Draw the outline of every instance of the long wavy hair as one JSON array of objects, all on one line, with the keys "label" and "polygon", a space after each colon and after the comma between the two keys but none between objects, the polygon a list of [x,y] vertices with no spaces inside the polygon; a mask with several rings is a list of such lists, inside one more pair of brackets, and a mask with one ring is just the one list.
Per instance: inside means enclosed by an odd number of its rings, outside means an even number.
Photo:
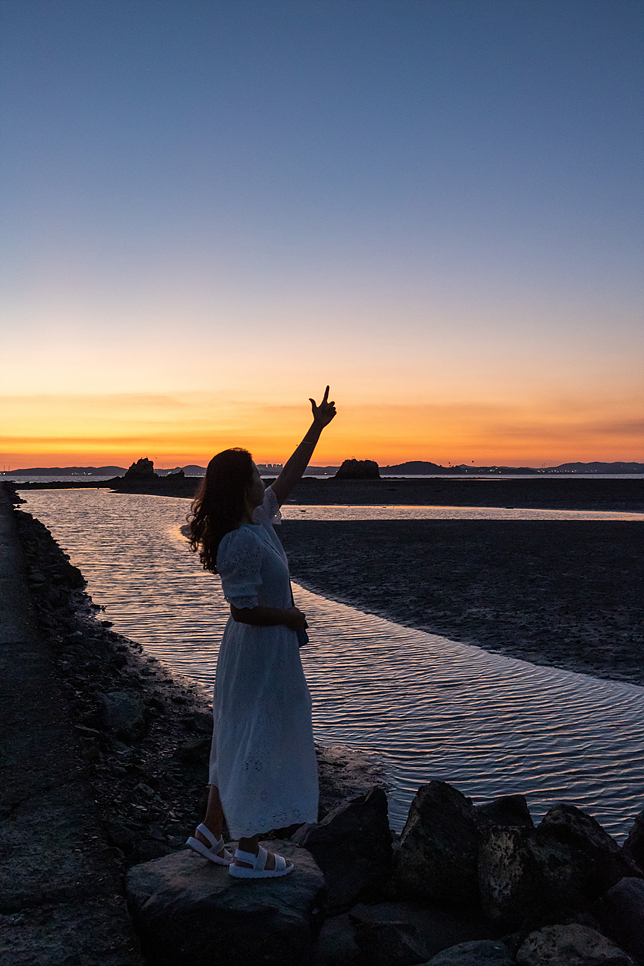
[{"label": "long wavy hair", "polygon": [[237,528],[244,514],[246,489],[253,481],[253,463],[251,454],[243,448],[233,448],[221,452],[214,456],[208,465],[206,473],[191,507],[191,512],[187,518],[190,526],[190,545],[192,550],[198,553],[204,569],[217,574],[216,560],[219,543],[225,534]]}]

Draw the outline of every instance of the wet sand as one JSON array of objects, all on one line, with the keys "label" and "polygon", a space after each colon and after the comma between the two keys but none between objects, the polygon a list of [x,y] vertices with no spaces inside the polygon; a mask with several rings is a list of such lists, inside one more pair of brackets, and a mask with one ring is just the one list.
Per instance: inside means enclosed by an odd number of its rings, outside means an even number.
[{"label": "wet sand", "polygon": [[294,502],[306,505],[323,504],[375,505],[408,505],[478,507],[497,507],[590,510],[644,511],[644,479],[595,479],[591,476],[562,478],[550,476],[526,479],[497,479],[477,478],[447,479],[439,477],[423,479],[395,478],[366,481],[359,481],[303,479],[292,494]]},{"label": "wet sand", "polygon": [[644,685],[644,523],[617,521],[479,521],[420,520],[412,521],[354,521],[346,522],[284,521],[279,533],[289,557],[293,579],[321,594],[408,626],[542,665],[551,665],[600,677]]}]

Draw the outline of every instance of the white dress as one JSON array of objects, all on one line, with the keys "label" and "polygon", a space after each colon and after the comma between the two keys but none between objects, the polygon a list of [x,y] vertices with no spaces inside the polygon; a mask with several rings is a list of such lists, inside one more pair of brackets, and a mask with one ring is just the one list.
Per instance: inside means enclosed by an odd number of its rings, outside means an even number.
[{"label": "white dress", "polygon": [[[311,717],[311,698],[303,673],[296,632],[283,625],[262,627],[236,622],[230,617],[226,626],[218,657],[213,702],[214,724],[209,781],[218,787],[231,838],[237,839],[299,823],[318,821],[318,778]],[[240,609],[260,606],[288,608],[292,602],[287,558],[271,522],[280,509],[271,487],[266,490],[263,504],[253,512],[254,524],[244,524],[224,536],[217,552],[217,567],[226,599]]]}]

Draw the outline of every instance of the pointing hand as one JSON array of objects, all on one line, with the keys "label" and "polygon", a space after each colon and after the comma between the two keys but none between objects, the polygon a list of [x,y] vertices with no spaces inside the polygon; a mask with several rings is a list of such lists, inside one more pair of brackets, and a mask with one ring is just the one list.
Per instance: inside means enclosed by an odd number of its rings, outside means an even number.
[{"label": "pointing hand", "polygon": [[312,405],[313,418],[315,423],[322,428],[329,424],[336,414],[335,403],[328,400],[329,390],[329,386],[327,386],[322,400],[319,407],[313,398],[309,398]]}]

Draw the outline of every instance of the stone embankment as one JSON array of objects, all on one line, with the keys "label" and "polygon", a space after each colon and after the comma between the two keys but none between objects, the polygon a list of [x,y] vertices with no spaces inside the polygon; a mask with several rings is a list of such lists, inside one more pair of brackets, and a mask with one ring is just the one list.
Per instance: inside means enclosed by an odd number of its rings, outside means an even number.
[{"label": "stone embankment", "polygon": [[271,847],[294,859],[296,871],[282,879],[250,882],[231,879],[223,869],[186,850],[182,843],[202,814],[210,725],[206,697],[188,682],[179,681],[131,642],[112,632],[83,590],[83,580],[42,525],[24,513],[13,513],[6,501],[0,511],[2,614],[2,863],[6,876],[0,892],[0,962],[12,966],[135,966],[255,966],[267,964],[326,966],[596,966],[644,966],[644,812],[621,849],[590,816],[569,805],[554,805],[535,829],[525,799],[515,795],[478,807],[449,784],[433,781],[419,788],[401,837],[390,832],[385,792],[377,786],[365,792],[365,774],[347,771],[341,753],[325,752],[320,759],[323,796],[319,823],[279,832]]},{"label": "stone embankment", "polygon": [[97,792],[92,786],[90,758],[83,744],[83,726],[75,727],[68,706],[66,690],[57,673],[57,659],[27,587],[28,567],[35,585],[53,599],[75,593],[83,577],[63,559],[54,570],[43,560],[25,558],[7,493],[0,489],[0,707],[2,784],[0,791],[0,961],[7,966],[46,966],[68,962],[114,966],[137,966],[142,962],[138,942],[126,906],[123,886],[101,818]]}]

